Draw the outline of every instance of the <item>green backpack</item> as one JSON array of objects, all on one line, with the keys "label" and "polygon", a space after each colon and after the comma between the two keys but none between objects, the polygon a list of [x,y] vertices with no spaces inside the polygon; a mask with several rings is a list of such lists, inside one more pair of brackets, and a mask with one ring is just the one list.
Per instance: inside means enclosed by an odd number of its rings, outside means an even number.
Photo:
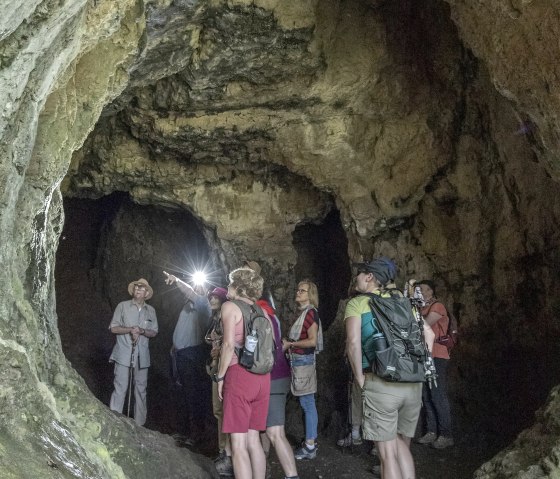
[{"label": "green backpack", "polygon": [[244,339],[250,336],[256,344],[253,351],[248,351],[245,346],[235,349],[239,359],[239,364],[247,369],[251,373],[263,375],[269,373],[272,369],[274,365],[276,347],[274,339],[274,334],[270,320],[265,316],[261,307],[256,304],[251,305],[239,300],[231,301],[238,306],[242,312],[244,325]]}]

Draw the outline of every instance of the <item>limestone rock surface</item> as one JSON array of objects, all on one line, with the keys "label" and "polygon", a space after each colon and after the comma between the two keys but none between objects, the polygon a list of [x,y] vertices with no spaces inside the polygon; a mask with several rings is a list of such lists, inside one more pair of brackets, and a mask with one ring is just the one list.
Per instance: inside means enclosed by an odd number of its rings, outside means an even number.
[{"label": "limestone rock surface", "polygon": [[[551,0],[427,1],[306,0],[82,1],[0,2],[0,156],[0,339],[3,362],[0,426],[0,463],[11,477],[21,477],[22,457],[29,457],[30,477],[153,477],[156,469],[169,466],[168,477],[213,475],[207,461],[174,449],[166,437],[136,428],[97,403],[62,354],[54,298],[55,255],[63,222],[62,197],[97,198],[124,190],[138,204],[189,212],[200,222],[225,271],[247,258],[259,258],[288,302],[298,257],[293,234],[302,225],[322,223],[333,210],[339,213],[351,261],[382,253],[397,259],[401,281],[411,276],[434,277],[441,286],[440,295],[459,317],[463,340],[455,354],[452,381],[459,428],[499,433],[505,443],[533,422],[533,411],[544,403],[560,372],[556,354],[560,286],[558,164],[558,3]],[[552,417],[559,400],[554,389],[535,426],[520,435],[514,445],[480,470],[479,477],[555,477],[557,432]],[[526,455],[529,444],[545,445]],[[333,360],[338,360],[342,350],[333,346]]]}]

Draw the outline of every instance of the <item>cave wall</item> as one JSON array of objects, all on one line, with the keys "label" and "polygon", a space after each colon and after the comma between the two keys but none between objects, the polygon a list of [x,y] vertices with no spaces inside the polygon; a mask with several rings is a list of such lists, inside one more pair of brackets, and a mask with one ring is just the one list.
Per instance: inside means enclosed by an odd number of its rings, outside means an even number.
[{"label": "cave wall", "polygon": [[[298,274],[292,236],[297,225],[322,221],[334,201],[340,213],[351,259],[382,253],[395,258],[401,270],[400,281],[410,277],[434,277],[440,284],[441,297],[456,311],[469,344],[457,351],[453,382],[459,428],[475,431],[482,426],[490,433],[509,438],[532,421],[536,403],[541,405],[556,375],[531,374],[532,389],[522,380],[508,386],[509,356],[520,358],[514,369],[531,370],[540,340],[526,341],[525,312],[534,307],[543,315],[544,330],[552,345],[559,334],[553,318],[554,294],[537,294],[541,291],[555,291],[555,258],[546,253],[559,240],[539,211],[557,218],[556,183],[548,177],[546,162],[539,160],[535,132],[526,129],[516,105],[496,91],[486,65],[461,43],[446,4],[405,2],[333,2],[322,10],[306,5],[315,23],[283,32],[268,12],[243,8],[240,4],[228,11],[210,9],[193,20],[202,24],[201,54],[187,68],[148,85],[133,82],[121,100],[119,112],[107,111],[82,150],[75,154],[63,187],[64,194],[95,197],[118,189],[130,191],[135,201],[187,208],[214,231],[226,265],[233,266],[246,256],[265,263],[265,276],[277,285],[273,292],[283,305]],[[512,391],[522,396],[513,409],[519,421],[504,429],[501,414],[479,413],[483,404],[499,405]],[[272,68],[265,76],[255,56],[255,31],[274,37],[275,45],[265,51]],[[225,43],[224,31],[245,24],[249,15],[252,23]],[[536,183],[548,193],[535,198],[532,192]],[[546,368],[558,369],[551,355],[545,355]],[[497,365],[481,376],[479,363]],[[149,76],[151,64],[147,64],[143,74]]]},{"label": "cave wall", "polygon": [[146,430],[140,439],[130,421],[117,417],[89,394],[83,380],[69,365],[62,353],[55,311],[54,282],[54,258],[63,221],[61,196],[58,187],[67,170],[72,151],[80,146],[97,120],[103,106],[121,93],[128,79],[127,71],[137,53],[144,28],[142,4],[134,2],[39,2],[26,1],[3,5],[0,45],[2,66],[1,97],[4,108],[0,121],[1,191],[0,244],[2,298],[0,302],[1,353],[3,358],[1,420],[2,451],[0,457],[3,477],[86,477],[123,478],[145,474],[153,476],[165,471],[168,477],[200,476],[213,477],[212,463],[175,447],[173,440]]},{"label": "cave wall", "polygon": [[531,131],[535,142],[535,149],[550,175],[558,180],[558,93],[558,77],[557,46],[555,40],[558,36],[560,12],[557,2],[542,0],[512,0],[508,1],[472,2],[460,0],[446,0],[451,7],[451,16],[458,27],[460,36],[473,51],[487,66],[493,86],[497,92],[512,103],[523,126]]},{"label": "cave wall", "polygon": [[[4,450],[1,457],[6,473],[19,478],[18,452],[26,456],[35,476],[66,477],[95,470],[104,477],[127,477],[135,472],[133,446],[125,457],[121,448],[136,432],[85,393],[85,385],[62,357],[55,310],[53,273],[55,253],[63,219],[60,184],[65,195],[96,198],[116,191],[128,191],[137,203],[187,209],[205,225],[223,253],[222,262],[227,268],[257,253],[266,259],[266,274],[293,284],[292,272],[297,260],[291,237],[298,224],[321,221],[335,203],[347,234],[350,259],[382,252],[397,259],[403,275],[435,276],[442,285],[441,294],[459,313],[464,340],[456,355],[455,394],[466,422],[476,417],[492,388],[494,410],[513,395],[516,421],[506,421],[506,439],[531,420],[532,412],[558,377],[553,346],[557,339],[557,233],[549,226],[557,223],[557,80],[555,59],[559,6],[550,0],[466,2],[303,1],[164,2],[23,2],[3,16],[0,42],[2,69],[1,163],[0,270],[1,351],[5,358],[3,409],[14,412],[0,421]],[[516,477],[527,468],[542,478],[555,475],[553,410],[557,401],[554,391],[530,436],[548,438],[536,453],[524,436],[517,440],[514,452],[500,456],[484,470],[485,477]],[[170,448],[170,477],[196,466],[196,459],[182,461]],[[481,420],[491,430],[505,423],[501,408]],[[169,447],[164,438],[146,433],[158,451]],[[118,97],[86,140],[105,106]],[[520,356],[513,375],[506,358]],[[28,404],[42,413],[31,417]],[[162,465],[153,454],[154,471]],[[542,329],[529,326],[537,317]]]}]

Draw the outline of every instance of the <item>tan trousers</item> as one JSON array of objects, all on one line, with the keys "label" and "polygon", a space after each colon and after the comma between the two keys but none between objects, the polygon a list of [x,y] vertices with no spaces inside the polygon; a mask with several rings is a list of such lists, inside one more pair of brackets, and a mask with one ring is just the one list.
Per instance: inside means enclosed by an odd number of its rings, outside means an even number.
[{"label": "tan trousers", "polygon": [[222,433],[223,413],[223,405],[222,401],[218,398],[218,385],[216,382],[212,382],[212,394],[213,416],[217,419],[218,425],[218,430],[219,450],[221,451],[226,449],[227,434]]},{"label": "tan trousers", "polygon": [[[147,413],[147,402],[146,393],[148,377],[148,368],[138,369],[137,364],[134,369],[133,385],[135,397],[134,414],[134,418],[137,425],[141,426],[145,425]],[[111,396],[110,405],[110,409],[117,412],[122,413],[127,393],[129,381],[129,367],[115,363],[114,376],[114,390]]]}]

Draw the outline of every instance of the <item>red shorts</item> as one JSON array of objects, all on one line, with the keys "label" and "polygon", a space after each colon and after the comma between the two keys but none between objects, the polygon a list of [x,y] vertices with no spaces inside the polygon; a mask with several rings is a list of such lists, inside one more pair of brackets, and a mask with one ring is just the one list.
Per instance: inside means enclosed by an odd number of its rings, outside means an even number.
[{"label": "red shorts", "polygon": [[260,431],[265,431],[268,411],[270,392],[270,374],[263,375],[253,374],[238,364],[234,364],[228,368],[224,381],[223,394],[223,418],[222,433],[246,433],[250,429]]}]

